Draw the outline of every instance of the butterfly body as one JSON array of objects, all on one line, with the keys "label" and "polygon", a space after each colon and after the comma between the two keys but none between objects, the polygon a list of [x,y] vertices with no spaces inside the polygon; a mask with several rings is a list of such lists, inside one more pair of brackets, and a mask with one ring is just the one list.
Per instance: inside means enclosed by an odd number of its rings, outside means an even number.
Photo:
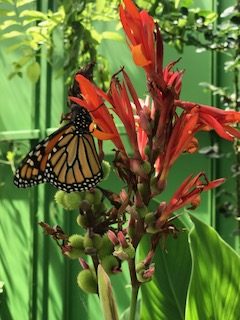
[{"label": "butterfly body", "polygon": [[93,138],[89,130],[89,126],[92,122],[91,116],[89,115],[88,111],[76,105],[71,108],[71,110],[69,122],[42,141],[25,157],[19,169],[17,169],[14,180],[16,186],[22,188],[33,186],[47,181],[59,189],[69,192],[88,190],[96,186],[102,177],[102,171]]}]

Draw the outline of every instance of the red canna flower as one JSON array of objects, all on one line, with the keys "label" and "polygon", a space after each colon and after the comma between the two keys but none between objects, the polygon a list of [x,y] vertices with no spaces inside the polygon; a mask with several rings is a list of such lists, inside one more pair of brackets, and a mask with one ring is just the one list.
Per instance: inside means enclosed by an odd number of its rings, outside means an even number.
[{"label": "red canna flower", "polygon": [[213,107],[180,100],[175,100],[175,105],[180,107],[188,111],[192,110],[192,109],[197,107],[199,115],[198,126],[197,131],[203,130],[207,131],[211,130],[215,130],[218,135],[222,138],[233,142],[234,137],[240,139],[240,133],[238,130],[231,126],[231,124],[240,123],[240,113],[236,111],[223,110]]},{"label": "red canna flower", "polygon": [[[193,176],[191,175],[185,179],[185,180],[175,193],[169,202],[169,203],[164,206],[163,211],[161,207],[161,213],[156,223],[156,226],[159,227],[169,218],[172,213],[189,204],[193,205],[188,209],[195,209],[198,204],[199,206],[200,200],[200,196],[201,192],[206,191],[210,189],[215,188],[224,183],[225,179],[220,179],[214,180],[209,182],[204,172],[202,172],[193,178]],[[201,180],[204,179],[204,181]]]},{"label": "red canna flower", "polygon": [[117,129],[114,122],[113,118],[108,109],[103,102],[103,98],[109,102],[111,102],[108,95],[98,88],[93,85],[89,80],[82,75],[78,74],[75,78],[79,85],[82,98],[79,98],[70,96],[69,99],[74,102],[87,109],[91,114],[95,122],[100,128],[103,132],[97,130],[93,130],[93,135],[102,140],[111,139],[115,145],[118,149],[125,153],[125,149]]},{"label": "red canna flower", "polygon": [[138,10],[131,0],[123,0],[124,6],[121,3],[120,8],[120,18],[125,32],[129,40],[129,44],[135,64],[144,68],[148,72],[154,68],[155,60],[155,55],[154,32],[155,26],[153,18],[144,10],[140,12]]}]

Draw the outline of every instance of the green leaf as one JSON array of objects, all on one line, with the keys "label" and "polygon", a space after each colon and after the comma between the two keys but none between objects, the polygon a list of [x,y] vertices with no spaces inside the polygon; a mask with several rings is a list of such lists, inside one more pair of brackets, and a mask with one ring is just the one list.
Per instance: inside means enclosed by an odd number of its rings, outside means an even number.
[{"label": "green leaf", "polygon": [[209,24],[213,22],[217,19],[218,15],[216,12],[207,10],[201,10],[198,12],[199,16],[201,16],[205,18],[204,24]]},{"label": "green leaf", "polygon": [[175,8],[177,8],[181,6],[182,7],[186,7],[188,8],[191,4],[192,6],[193,0],[175,0]]},{"label": "green leaf", "polygon": [[15,37],[24,36],[25,36],[24,33],[17,31],[13,31],[6,33],[2,35],[1,34],[1,38],[6,39],[10,39]]},{"label": "green leaf", "polygon": [[186,309],[186,320],[197,320],[208,319],[221,320],[225,319],[230,320],[234,320],[239,319],[240,293],[239,278],[240,280],[240,258],[234,250],[226,244],[213,228],[208,226],[194,217],[191,218],[195,226],[189,234],[189,239],[193,264],[190,284],[188,293]]},{"label": "green leaf", "polygon": [[106,0],[96,0],[96,8],[97,12],[102,12],[104,9],[106,5]]},{"label": "green leaf", "polygon": [[221,18],[225,18],[231,15],[235,12],[235,6],[231,6],[229,7],[228,7],[222,12],[220,16]]},{"label": "green leaf", "polygon": [[99,297],[101,304],[104,317],[105,320],[118,320],[118,317],[116,303],[113,295],[111,283],[109,278],[107,274],[101,265],[98,265],[98,281],[99,293]]},{"label": "green leaf", "polygon": [[106,39],[118,41],[122,41],[123,39],[123,38],[119,33],[115,32],[105,31],[106,32],[102,32],[101,37],[102,35],[102,39]]},{"label": "green leaf", "polygon": [[[176,239],[170,236],[165,245],[165,250],[159,246],[154,260],[155,264],[155,274],[152,281],[144,284],[141,289],[142,295],[141,319],[148,320],[152,320],[156,319],[161,320],[183,320],[185,317],[185,305],[191,269],[191,259],[188,241],[188,237],[186,232],[182,231]],[[140,248],[141,257],[144,259],[150,247],[149,239],[145,239]],[[179,221],[175,223],[180,227],[191,227],[191,222],[187,215],[184,215],[181,220],[185,223],[183,224]]]},{"label": "green leaf", "polygon": [[47,19],[47,15],[42,12],[34,10],[25,10],[21,12],[19,16],[22,17],[27,18],[31,18],[31,19],[33,18],[37,20]]},{"label": "green leaf", "polygon": [[27,71],[26,72],[29,79],[34,83],[36,83],[38,80],[40,76],[41,70],[39,63],[35,62],[31,63],[27,68]]},{"label": "green leaf", "polygon": [[[141,300],[139,299],[138,298],[137,303],[135,316],[135,320],[140,320],[140,314]],[[120,319],[121,320],[129,320],[130,311],[130,307],[129,307],[121,314]]]}]

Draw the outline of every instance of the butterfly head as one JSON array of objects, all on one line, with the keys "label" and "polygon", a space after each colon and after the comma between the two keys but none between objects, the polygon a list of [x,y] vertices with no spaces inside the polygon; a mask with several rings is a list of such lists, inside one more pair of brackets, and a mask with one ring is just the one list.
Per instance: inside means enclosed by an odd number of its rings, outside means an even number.
[{"label": "butterfly head", "polygon": [[92,119],[88,111],[84,108],[79,106],[80,105],[73,104],[71,107],[71,119],[73,122],[76,128],[76,131],[79,131],[80,134],[83,133],[89,132],[89,127],[92,122]]}]

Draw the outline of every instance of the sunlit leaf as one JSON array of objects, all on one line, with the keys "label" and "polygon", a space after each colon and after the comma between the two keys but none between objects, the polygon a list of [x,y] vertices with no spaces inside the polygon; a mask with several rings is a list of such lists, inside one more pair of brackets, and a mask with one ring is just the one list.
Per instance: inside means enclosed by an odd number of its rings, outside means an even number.
[{"label": "sunlit leaf", "polygon": [[14,2],[16,3],[16,5],[18,8],[22,6],[27,5],[27,4],[35,2],[35,0],[18,0]]},{"label": "sunlit leaf", "polygon": [[104,8],[106,4],[106,0],[96,0],[96,10],[100,12],[103,11]]},{"label": "sunlit leaf", "polygon": [[235,6],[229,6],[231,7],[227,7],[221,14],[220,17],[223,18],[224,18],[234,13],[235,11]]},{"label": "sunlit leaf", "polygon": [[[154,261],[155,263],[155,273],[152,281],[143,284],[141,289],[142,295],[141,319],[148,320],[158,319],[159,320],[184,320],[186,298],[187,294],[188,286],[190,280],[191,264],[191,259],[188,241],[188,237],[187,232],[180,232],[179,236],[175,240],[170,236],[165,244],[165,249],[159,245]],[[149,239],[145,239],[141,244],[141,257],[144,258],[149,250]],[[191,222],[187,215],[182,217],[185,222],[184,224],[178,223],[179,228],[189,225],[189,229],[191,226]]]},{"label": "sunlit leaf", "polygon": [[8,19],[10,20],[6,20],[2,22],[0,26],[0,30],[2,30],[2,31],[8,28],[9,27],[20,25],[21,24],[16,21],[17,20]]},{"label": "sunlit leaf", "polygon": [[240,274],[240,258],[234,250],[226,243],[222,239],[213,228],[203,223],[194,217],[191,218],[194,223],[194,227],[189,235],[192,260],[192,271],[186,306],[186,320],[221,319],[235,320],[239,318],[240,294],[240,288],[239,284]]},{"label": "sunlit leaf", "polygon": [[47,15],[42,12],[34,10],[25,10],[21,12],[19,16],[21,17],[28,18],[35,18],[36,20],[41,19],[47,19]]},{"label": "sunlit leaf", "polygon": [[15,37],[24,36],[25,36],[24,33],[17,31],[12,31],[7,33],[6,33],[2,35],[1,36],[2,39],[10,39]]}]

